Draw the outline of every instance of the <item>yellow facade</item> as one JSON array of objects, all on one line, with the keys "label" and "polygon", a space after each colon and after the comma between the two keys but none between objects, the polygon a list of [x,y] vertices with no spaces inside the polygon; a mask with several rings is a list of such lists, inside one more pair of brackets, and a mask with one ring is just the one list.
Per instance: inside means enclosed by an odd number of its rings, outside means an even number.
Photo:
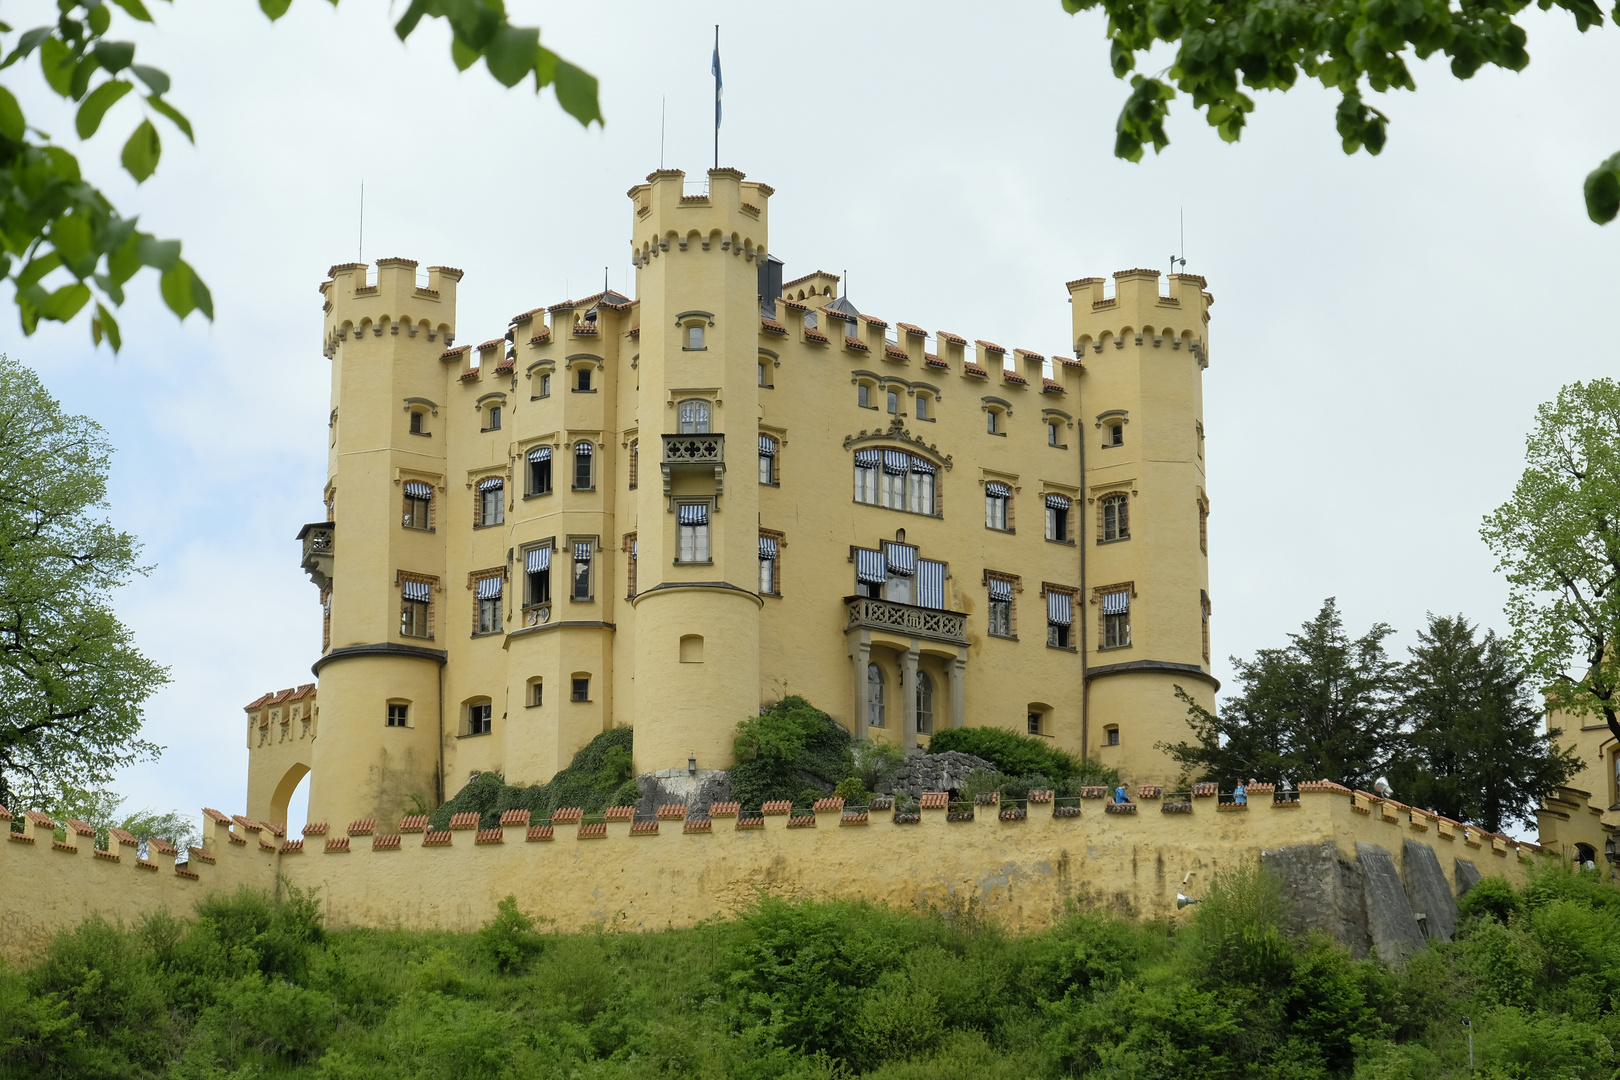
[{"label": "yellow facade", "polygon": [[1620,828],[1620,748],[1601,714],[1577,716],[1549,709],[1546,722],[1548,730],[1559,730],[1558,744],[1576,752],[1584,766],[1567,784],[1544,796],[1536,813],[1540,843],[1576,863],[1595,863],[1611,880],[1618,879]]},{"label": "yellow facade", "polygon": [[325,284],[325,347],[333,365],[327,522],[305,527],[303,555],[329,613],[318,672],[324,721],[312,755],[311,819],[341,824],[442,802],[478,772],[495,770],[516,784],[546,780],[599,731],[633,724],[637,771],[725,768],[736,721],[787,694],[803,694],[860,736],[920,747],[939,726],[1004,725],[1120,768],[1129,782],[1164,783],[1176,777],[1155,744],[1187,733],[1175,684],[1212,709],[1201,379],[1208,357],[1209,294],[1198,277],[1134,270],[1068,283],[1074,336],[1055,357],[857,314],[834,276],[818,272],[783,284],[767,238],[772,188],[718,168],[697,191],[678,170],[660,171],[630,190],[635,299],[609,292],[516,315],[502,338],[455,347],[457,270],[392,259],[334,267]]}]

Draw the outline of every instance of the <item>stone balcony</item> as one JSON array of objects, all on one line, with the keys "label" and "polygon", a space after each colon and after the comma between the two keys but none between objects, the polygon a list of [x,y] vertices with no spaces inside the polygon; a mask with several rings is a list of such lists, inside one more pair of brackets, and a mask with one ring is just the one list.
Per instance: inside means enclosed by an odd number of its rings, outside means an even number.
[{"label": "stone balcony", "polygon": [[296,536],[302,543],[301,567],[316,586],[323,591],[330,586],[333,566],[333,551],[335,527],[333,522],[307,523]]},{"label": "stone balcony", "polygon": [[715,483],[715,492],[717,499],[723,490],[725,436],[720,433],[698,434],[662,434],[662,453],[660,463],[663,481],[663,492],[667,498],[672,494],[672,478],[674,470],[690,468],[712,473]]},{"label": "stone balcony", "polygon": [[966,614],[927,608],[866,597],[851,597],[846,599],[847,618],[846,632],[857,628],[898,633],[903,635],[961,646],[967,646]]}]

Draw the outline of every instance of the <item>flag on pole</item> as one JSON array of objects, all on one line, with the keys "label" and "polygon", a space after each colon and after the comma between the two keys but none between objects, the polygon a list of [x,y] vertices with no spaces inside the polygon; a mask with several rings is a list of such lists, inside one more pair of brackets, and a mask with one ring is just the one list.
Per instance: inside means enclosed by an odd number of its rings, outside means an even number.
[{"label": "flag on pole", "polygon": [[712,73],[715,79],[715,127],[719,128],[721,123],[722,87],[721,63],[718,50],[718,26],[716,26],[716,34],[712,65]]}]

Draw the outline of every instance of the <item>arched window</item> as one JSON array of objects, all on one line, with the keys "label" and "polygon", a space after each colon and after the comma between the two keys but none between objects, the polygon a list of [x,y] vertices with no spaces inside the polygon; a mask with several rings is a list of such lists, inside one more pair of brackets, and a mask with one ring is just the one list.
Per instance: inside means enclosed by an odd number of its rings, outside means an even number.
[{"label": "arched window", "polygon": [[1100,538],[1103,542],[1129,538],[1128,499],[1124,494],[1106,496],[1101,502],[1101,534]]},{"label": "arched window", "polygon": [[932,733],[933,715],[933,683],[927,672],[918,672],[916,684],[916,731],[927,735]]},{"label": "arched window", "polygon": [[874,727],[881,727],[885,726],[884,679],[880,667],[875,662],[868,665],[867,674],[867,691],[868,725]]},{"label": "arched window", "polygon": [[681,401],[679,408],[679,434],[698,434],[710,432],[710,407],[708,401],[693,399]]}]

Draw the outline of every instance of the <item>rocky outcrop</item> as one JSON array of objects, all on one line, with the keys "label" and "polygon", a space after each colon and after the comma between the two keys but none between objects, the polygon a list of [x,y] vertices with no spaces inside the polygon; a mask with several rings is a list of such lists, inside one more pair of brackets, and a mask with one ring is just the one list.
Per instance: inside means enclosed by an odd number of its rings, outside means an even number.
[{"label": "rocky outcrop", "polygon": [[971,772],[983,769],[994,770],[992,762],[963,752],[948,751],[936,754],[917,754],[907,758],[892,783],[879,785],[878,793],[901,795],[915,799],[925,792],[950,791],[960,789]]},{"label": "rocky outcrop", "polygon": [[1331,841],[1313,845],[1295,845],[1262,851],[1261,864],[1279,879],[1287,908],[1282,929],[1291,936],[1301,937],[1313,930],[1321,932],[1346,945],[1359,960],[1368,956],[1371,945],[1363,896],[1363,880],[1359,863],[1345,857]]},{"label": "rocky outcrop", "polygon": [[1460,898],[1481,881],[1482,876],[1475,863],[1470,860],[1458,858],[1454,860],[1455,879],[1457,884],[1456,895]]},{"label": "rocky outcrop", "polygon": [[1420,921],[1425,936],[1433,940],[1450,942],[1455,934],[1458,915],[1457,905],[1434,850],[1428,845],[1409,839],[1404,840],[1401,872],[1406,894],[1412,906],[1422,917]]},{"label": "rocky outcrop", "polygon": [[686,805],[689,816],[707,817],[711,804],[731,801],[731,778],[728,770],[700,769],[693,772],[677,769],[667,769],[637,776],[640,797],[635,805],[635,817],[642,819],[652,818],[662,805]]},{"label": "rocky outcrop", "polygon": [[1362,873],[1367,924],[1373,947],[1380,959],[1389,964],[1400,964],[1406,956],[1424,950],[1426,943],[1391,854],[1381,846],[1358,841],[1355,846]]}]

